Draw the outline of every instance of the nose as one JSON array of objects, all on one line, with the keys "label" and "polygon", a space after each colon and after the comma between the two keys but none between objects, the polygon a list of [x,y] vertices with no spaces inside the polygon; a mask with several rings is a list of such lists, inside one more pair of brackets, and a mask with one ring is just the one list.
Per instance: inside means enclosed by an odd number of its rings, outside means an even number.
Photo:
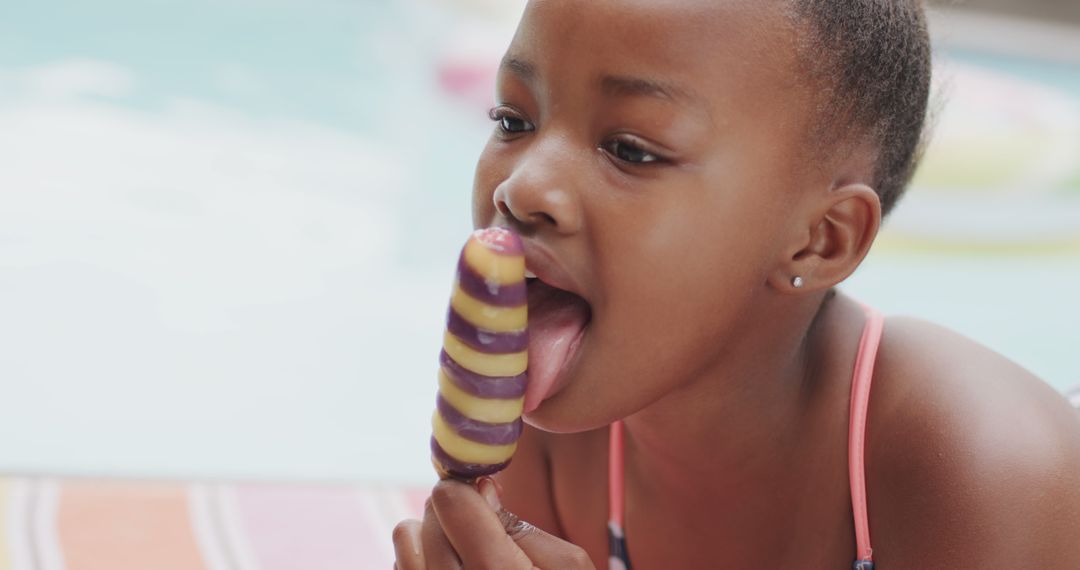
[{"label": "nose", "polygon": [[560,150],[555,141],[545,142],[537,141],[530,152],[521,157],[511,174],[496,187],[493,198],[496,211],[503,216],[533,231],[547,230],[566,235],[572,234],[581,230],[583,218],[579,193],[577,187],[579,177],[570,153]]}]

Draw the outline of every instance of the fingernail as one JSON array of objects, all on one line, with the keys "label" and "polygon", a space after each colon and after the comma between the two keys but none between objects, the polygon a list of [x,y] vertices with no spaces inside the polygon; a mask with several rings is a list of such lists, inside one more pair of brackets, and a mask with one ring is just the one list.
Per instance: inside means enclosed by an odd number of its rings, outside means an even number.
[{"label": "fingernail", "polygon": [[485,477],[480,480],[479,486],[481,493],[491,508],[497,512],[502,509],[495,483],[490,477]]}]

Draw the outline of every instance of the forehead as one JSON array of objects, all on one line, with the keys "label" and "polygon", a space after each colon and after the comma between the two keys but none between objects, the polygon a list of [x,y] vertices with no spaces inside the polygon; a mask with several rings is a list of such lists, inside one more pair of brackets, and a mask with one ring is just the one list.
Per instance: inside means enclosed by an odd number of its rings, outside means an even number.
[{"label": "forehead", "polygon": [[512,72],[528,71],[542,79],[599,81],[604,77],[642,77],[701,98],[708,105],[745,94],[774,91],[794,85],[796,65],[794,33],[788,19],[779,10],[779,2],[734,0],[532,0],[528,5],[507,56]]}]

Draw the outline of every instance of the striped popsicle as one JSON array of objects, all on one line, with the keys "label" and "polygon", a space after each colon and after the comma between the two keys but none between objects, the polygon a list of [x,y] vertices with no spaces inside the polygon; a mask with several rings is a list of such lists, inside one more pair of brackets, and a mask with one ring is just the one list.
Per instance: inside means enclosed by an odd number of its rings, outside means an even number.
[{"label": "striped popsicle", "polygon": [[473,232],[460,255],[448,316],[438,376],[439,385],[431,442],[433,464],[440,477],[468,480],[500,471],[508,465],[522,430],[521,416],[527,379],[527,303],[524,254],[520,237],[505,228],[489,228]]}]

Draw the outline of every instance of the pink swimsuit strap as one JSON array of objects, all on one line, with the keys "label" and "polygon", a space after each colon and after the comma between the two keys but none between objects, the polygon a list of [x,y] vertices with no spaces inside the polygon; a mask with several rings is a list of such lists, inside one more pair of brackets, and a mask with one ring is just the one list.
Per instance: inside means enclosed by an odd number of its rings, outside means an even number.
[{"label": "pink swimsuit strap", "polygon": [[[883,331],[884,317],[873,308],[862,305],[866,320],[857,351],[851,387],[848,455],[849,461],[849,478],[857,546],[855,568],[869,570],[873,568],[868,516],[865,474],[865,440],[870,391],[875,362]],[[623,426],[621,420],[611,424],[609,432],[609,539],[611,550],[611,569],[630,568],[624,532],[624,465]]]},{"label": "pink swimsuit strap", "polygon": [[850,415],[848,455],[849,459],[849,477],[857,543],[857,560],[872,562],[872,553],[868,517],[865,472],[865,443],[870,391],[874,368],[884,326],[884,318],[877,310],[863,304],[866,321],[859,345],[854,368],[850,401]]}]

